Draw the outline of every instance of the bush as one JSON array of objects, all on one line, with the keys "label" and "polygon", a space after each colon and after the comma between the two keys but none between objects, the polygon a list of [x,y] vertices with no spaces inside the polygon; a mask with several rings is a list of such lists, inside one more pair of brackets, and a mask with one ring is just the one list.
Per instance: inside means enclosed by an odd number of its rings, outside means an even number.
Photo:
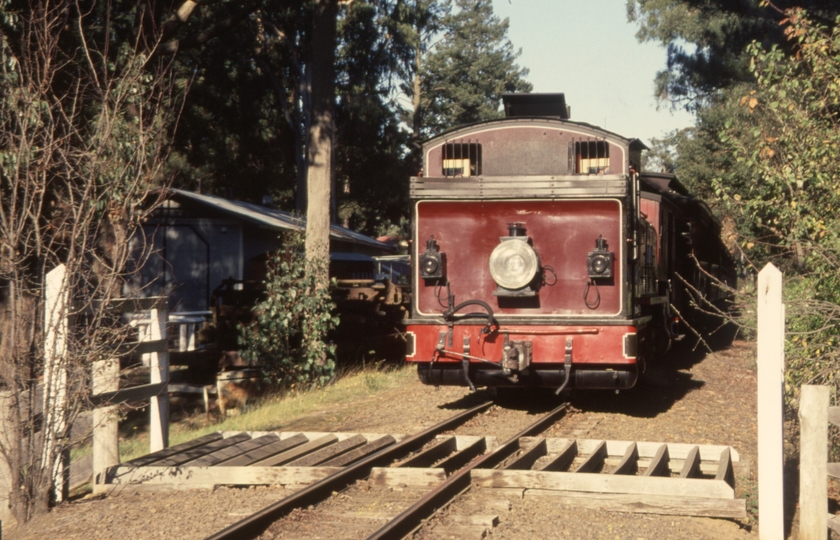
[{"label": "bush", "polygon": [[318,273],[328,265],[328,261],[307,262],[304,256],[302,234],[284,234],[284,248],[270,256],[264,281],[266,297],[253,308],[257,320],[247,327],[239,326],[239,342],[243,349],[241,353],[244,359],[261,365],[265,382],[283,388],[289,388],[303,384],[323,385],[333,378],[335,370],[335,346],[326,342],[327,333],[336,328],[338,321],[327,287],[319,286],[317,282]]}]

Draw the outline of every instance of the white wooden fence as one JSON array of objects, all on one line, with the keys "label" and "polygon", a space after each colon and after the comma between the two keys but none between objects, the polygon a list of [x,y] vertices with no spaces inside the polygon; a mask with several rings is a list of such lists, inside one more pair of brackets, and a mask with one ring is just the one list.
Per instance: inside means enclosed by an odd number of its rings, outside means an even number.
[{"label": "white wooden fence", "polygon": [[[134,322],[147,327],[140,334],[141,342],[123,344],[114,350],[114,358],[93,362],[91,400],[95,407],[92,418],[94,491],[100,491],[96,484],[97,475],[108,467],[119,464],[118,425],[117,407],[120,403],[148,399],[150,403],[150,452],[160,450],[168,446],[168,434],[169,402],[167,388],[169,377],[169,362],[166,341],[167,310],[159,308],[167,302],[164,297],[115,301],[123,312],[145,313],[139,318],[134,318]],[[44,325],[45,369],[43,383],[44,455],[55,451],[57,437],[64,431],[67,378],[67,343],[69,300],[66,269],[62,264],[47,275],[45,283]],[[129,354],[143,354],[151,371],[149,384],[128,388],[119,388],[119,356]],[[13,471],[4,457],[0,453],[0,523],[13,521],[9,506],[9,493]],[[55,500],[59,502],[66,499],[69,489],[69,452],[59,457],[52,473]],[[0,412],[9,411],[15,396],[13,392],[0,392]],[[5,427],[5,413],[0,415],[0,436],[7,440],[12,435]]]},{"label": "white wooden fence", "polygon": [[758,321],[757,367],[758,391],[758,500],[759,540],[784,540],[783,471],[783,395],[784,373],[784,306],[782,302],[782,273],[774,266],[768,263],[758,275],[757,317]]},{"label": "white wooden fence", "polygon": [[[151,453],[168,447],[169,399],[167,389],[169,378],[169,361],[167,349],[166,309],[159,307],[167,302],[163,296],[151,298],[115,300],[122,311],[143,315],[130,318],[131,323],[140,327],[141,342],[122,344],[117,350],[114,358],[95,362],[93,368],[93,384],[91,400],[95,406],[93,422],[93,462],[94,494],[103,491],[101,476],[107,468],[119,464],[118,423],[118,407],[119,403],[149,399],[150,421],[149,428]],[[119,356],[126,353],[143,354],[143,364],[150,367],[150,384],[119,389]]]},{"label": "white wooden fence", "polygon": [[[784,336],[785,329],[781,274],[773,265],[768,265],[759,273],[758,292],[758,442],[759,540],[784,539],[783,432]],[[827,476],[840,477],[840,463],[828,463],[828,423],[840,426],[840,407],[830,407],[830,390],[828,386],[802,385],[800,396],[799,523],[797,539],[802,540],[826,540],[829,528],[840,534],[840,517],[828,513]]]}]

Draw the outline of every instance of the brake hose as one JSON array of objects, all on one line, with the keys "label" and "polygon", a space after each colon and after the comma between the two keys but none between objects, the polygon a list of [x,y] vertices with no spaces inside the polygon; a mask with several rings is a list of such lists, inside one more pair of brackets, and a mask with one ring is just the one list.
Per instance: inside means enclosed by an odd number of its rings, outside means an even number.
[{"label": "brake hose", "polygon": [[498,329],[499,328],[499,324],[496,320],[492,309],[490,305],[483,301],[473,299],[475,300],[468,300],[446,310],[443,314],[444,319],[448,320],[452,320],[455,314],[462,309],[469,306],[474,305],[484,308],[487,312],[486,314],[478,312],[467,313],[462,315],[463,318],[475,318],[477,317],[486,318],[487,324],[481,333],[489,334],[493,325]]}]

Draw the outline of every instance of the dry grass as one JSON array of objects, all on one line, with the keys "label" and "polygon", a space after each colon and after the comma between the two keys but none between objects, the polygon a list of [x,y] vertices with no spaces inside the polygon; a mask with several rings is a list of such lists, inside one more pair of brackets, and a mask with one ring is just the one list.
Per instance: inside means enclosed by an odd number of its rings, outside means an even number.
[{"label": "dry grass", "polygon": [[[354,400],[394,388],[416,377],[415,370],[407,367],[383,370],[370,367],[362,369],[357,369],[341,374],[334,383],[319,389],[290,390],[281,395],[269,396],[252,405],[239,415],[223,418],[212,416],[208,419],[203,412],[193,414],[170,424],[169,443],[175,445],[217,431],[267,431],[276,430],[297,419]],[[149,453],[149,436],[145,425],[134,425],[132,430],[134,434],[122,437],[120,443],[120,457],[123,462]],[[90,453],[81,448],[74,455],[74,459]]]}]

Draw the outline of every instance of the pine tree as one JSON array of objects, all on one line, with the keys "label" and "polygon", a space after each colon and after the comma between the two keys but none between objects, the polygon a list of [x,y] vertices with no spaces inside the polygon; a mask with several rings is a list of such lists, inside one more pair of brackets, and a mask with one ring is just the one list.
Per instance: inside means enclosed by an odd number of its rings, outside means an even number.
[{"label": "pine tree", "polygon": [[494,15],[491,0],[454,0],[455,10],[442,19],[442,30],[444,37],[430,48],[420,69],[421,86],[424,119],[422,123],[425,136],[435,134],[454,126],[501,117],[501,94],[513,92],[530,92],[533,86],[525,80],[528,70],[519,66],[515,61],[519,54],[507,37],[508,19],[501,20]]}]

